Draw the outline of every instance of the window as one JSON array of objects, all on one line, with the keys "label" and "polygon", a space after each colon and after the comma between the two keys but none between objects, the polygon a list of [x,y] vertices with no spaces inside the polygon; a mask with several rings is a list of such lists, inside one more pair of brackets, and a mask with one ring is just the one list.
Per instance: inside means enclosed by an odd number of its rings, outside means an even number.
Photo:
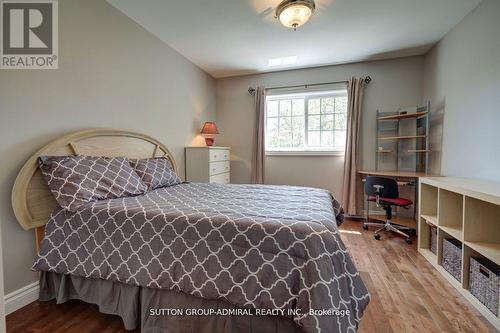
[{"label": "window", "polygon": [[338,90],[312,93],[273,95],[267,97],[265,133],[266,153],[270,154],[317,153],[324,153],[343,152],[345,147],[347,115],[347,90]]}]

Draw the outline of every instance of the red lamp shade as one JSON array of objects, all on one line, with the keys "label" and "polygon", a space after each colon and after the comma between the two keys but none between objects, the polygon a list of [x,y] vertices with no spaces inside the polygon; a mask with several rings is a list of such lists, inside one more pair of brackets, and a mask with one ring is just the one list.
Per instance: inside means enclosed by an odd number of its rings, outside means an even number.
[{"label": "red lamp shade", "polygon": [[201,134],[208,134],[210,135],[219,134],[219,132],[215,123],[216,122],[205,122],[205,123],[201,131]]},{"label": "red lamp shade", "polygon": [[204,135],[207,146],[213,146],[214,142],[214,138],[213,137],[214,135],[219,134],[219,132],[215,123],[216,122],[205,122],[205,123],[200,133]]}]

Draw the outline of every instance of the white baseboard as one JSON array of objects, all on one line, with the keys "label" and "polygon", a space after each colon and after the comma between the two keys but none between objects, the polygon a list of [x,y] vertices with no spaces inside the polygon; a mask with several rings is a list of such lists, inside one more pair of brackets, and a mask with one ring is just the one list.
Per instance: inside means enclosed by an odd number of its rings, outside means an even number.
[{"label": "white baseboard", "polygon": [[26,286],[12,292],[4,296],[5,306],[5,311],[6,315],[7,315],[33,302],[37,300],[39,295],[39,282],[37,281]]}]

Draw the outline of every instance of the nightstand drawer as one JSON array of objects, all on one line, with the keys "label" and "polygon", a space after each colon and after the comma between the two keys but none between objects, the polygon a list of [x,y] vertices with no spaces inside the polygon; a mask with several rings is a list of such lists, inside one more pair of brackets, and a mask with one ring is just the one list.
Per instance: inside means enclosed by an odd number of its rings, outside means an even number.
[{"label": "nightstand drawer", "polygon": [[228,171],[227,173],[223,173],[221,174],[210,176],[210,183],[227,184],[230,182],[230,174]]},{"label": "nightstand drawer", "polygon": [[228,161],[230,158],[230,154],[229,150],[223,149],[210,149],[209,152],[209,161],[211,162],[224,161]]},{"label": "nightstand drawer", "polygon": [[208,147],[186,147],[185,151],[186,153],[185,163],[186,169],[186,181],[194,182],[213,183],[230,183],[230,147]]},{"label": "nightstand drawer", "polygon": [[230,162],[228,161],[223,161],[219,162],[210,162],[209,165],[209,171],[210,175],[215,175],[228,172],[230,171]]}]

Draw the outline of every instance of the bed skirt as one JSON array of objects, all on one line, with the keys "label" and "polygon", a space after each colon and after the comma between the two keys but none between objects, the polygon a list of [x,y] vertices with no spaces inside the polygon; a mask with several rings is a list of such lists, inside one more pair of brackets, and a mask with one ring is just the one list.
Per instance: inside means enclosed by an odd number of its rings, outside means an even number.
[{"label": "bed skirt", "polygon": [[99,312],[121,316],[126,330],[133,330],[140,327],[142,333],[210,333],[214,332],[229,333],[238,332],[245,333],[249,332],[260,333],[298,333],[303,331],[290,318],[279,316],[259,316],[233,315],[229,316],[205,315],[168,315],[165,310],[171,311],[193,309],[201,312],[201,309],[238,309],[237,307],[223,300],[207,300],[175,291],[155,289],[133,286],[115,282],[47,272],[41,272],[39,301],[45,301],[56,300],[58,304],[74,299],[98,305]]}]

